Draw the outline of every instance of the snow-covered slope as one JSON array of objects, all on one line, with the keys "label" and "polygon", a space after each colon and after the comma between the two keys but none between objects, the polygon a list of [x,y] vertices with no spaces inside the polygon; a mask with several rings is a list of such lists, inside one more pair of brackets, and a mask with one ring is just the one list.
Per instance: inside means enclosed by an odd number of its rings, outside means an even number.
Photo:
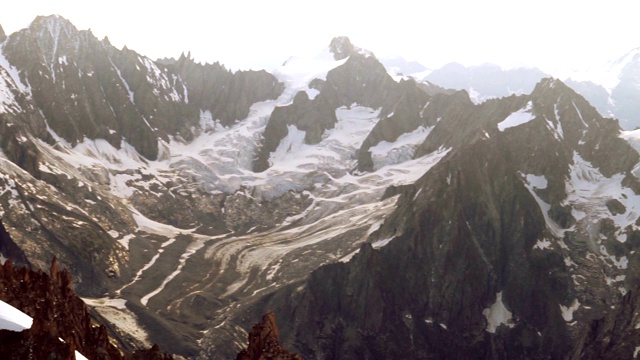
[{"label": "snow-covered slope", "polygon": [[[620,137],[615,123],[600,117],[585,100],[555,79],[539,81],[539,70],[505,70],[489,65],[471,69],[452,65],[428,76],[458,82],[460,92],[449,92],[404,76],[392,77],[372,53],[355,47],[345,38],[334,38],[329,47],[309,57],[292,57],[272,74],[261,72],[231,73],[218,64],[197,64],[188,56],[157,63],[128,49],[119,50],[57,17],[38,19],[30,28],[10,36],[2,46],[0,67],[0,214],[16,245],[34,267],[45,268],[54,253],[76,276],[76,288],[90,306],[142,343],[162,342],[168,351],[191,357],[224,343],[230,356],[245,340],[244,327],[251,313],[267,302],[294,308],[280,296],[303,296],[300,307],[324,299],[323,288],[335,288],[345,307],[325,307],[321,302],[300,312],[343,311],[370,292],[377,324],[389,324],[389,328],[353,332],[364,335],[384,330],[387,337],[405,330],[398,345],[425,334],[456,343],[444,333],[473,328],[477,339],[495,336],[533,324],[549,339],[567,335],[566,323],[582,320],[606,306],[595,305],[599,295],[586,292],[589,284],[607,292],[601,300],[611,305],[627,291],[639,206],[631,170],[638,157]],[[545,317],[541,320],[513,304],[527,291],[544,293]],[[562,291],[552,292],[554,281],[535,271],[550,264],[561,274]],[[308,279],[310,273],[326,264],[331,276]],[[321,327],[319,338],[336,339],[333,325]],[[450,292],[470,283],[465,299]],[[388,276],[399,268],[408,270],[390,282]],[[624,133],[622,137],[635,144],[636,133]],[[524,273],[525,292],[519,292],[519,276]],[[401,282],[412,296],[395,292]],[[428,305],[407,303],[408,299],[423,299]],[[515,268],[513,279],[501,271]],[[548,333],[541,327],[556,320]],[[316,318],[306,328],[318,328]],[[466,281],[458,270],[476,280]],[[385,300],[399,306],[384,308]],[[307,336],[296,330],[290,336]],[[340,286],[362,280],[353,287]]]},{"label": "snow-covered slope", "polygon": [[[374,147],[375,171],[352,173],[365,139],[401,96],[399,86],[369,52],[351,46],[347,39],[310,57],[292,57],[274,72],[275,86],[266,74],[231,74],[214,65],[196,65],[187,57],[161,65],[127,49],[119,50],[77,29],[60,17],[37,19],[31,28],[8,37],[0,70],[1,107],[12,116],[1,118],[3,129],[0,158],[0,212],[14,240],[34,265],[45,269],[52,253],[67,267],[76,269],[77,288],[87,302],[124,331],[132,331],[142,343],[182,334],[165,349],[191,357],[198,352],[197,341],[211,325],[227,327],[231,337],[245,343],[236,323],[221,324],[242,305],[303,278],[315,268],[354,253],[395,207],[397,198],[384,196],[388,188],[411,184],[449,153],[446,147],[415,158],[415,149],[430,133],[425,126]],[[304,123],[289,122],[267,158],[267,169],[254,172],[254,161],[277,110],[296,106],[301,93],[316,107],[307,110],[329,114],[336,121],[321,129],[307,129]],[[29,52],[53,53],[64,60],[32,65],[48,75],[41,77],[12,59],[21,59]],[[98,105],[74,90],[78,81],[100,100]],[[46,92],[30,93],[34,82],[56,94],[53,101]],[[50,106],[67,96],[72,104],[61,109]],[[83,56],[94,46],[103,58]],[[243,117],[235,118],[250,98],[254,98]],[[118,108],[131,112],[129,121],[118,112]],[[218,102],[204,98],[210,88]],[[226,99],[225,90],[239,95]],[[308,141],[311,130],[318,139]],[[387,86],[383,95],[378,85]]]},{"label": "snow-covered slope", "polygon": [[0,329],[15,331],[20,331],[31,328],[32,322],[33,324],[33,319],[19,310],[8,304],[0,300]]}]

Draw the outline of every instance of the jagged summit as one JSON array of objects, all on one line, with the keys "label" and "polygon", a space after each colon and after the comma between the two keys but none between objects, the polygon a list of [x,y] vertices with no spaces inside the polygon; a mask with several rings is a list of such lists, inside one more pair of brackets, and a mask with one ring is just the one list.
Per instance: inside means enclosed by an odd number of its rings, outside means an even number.
[{"label": "jagged summit", "polygon": [[64,17],[57,14],[53,14],[49,15],[42,15],[36,16],[36,18],[30,23],[29,28],[36,27],[45,27],[49,28],[54,29],[58,27],[63,27],[75,29],[77,30],[74,24],[69,20]]},{"label": "jagged summit", "polygon": [[339,37],[335,37],[331,42],[329,46],[330,50],[334,55],[334,60],[341,60],[349,57],[354,50],[354,47],[351,42],[349,38],[345,36],[341,36]]},{"label": "jagged summit", "polygon": [[373,56],[373,53],[368,50],[363,49],[356,46],[351,43],[350,39],[346,36],[340,36],[332,39],[332,40],[329,46],[329,49],[333,55],[335,60],[341,60],[346,58],[350,56],[355,53],[363,55],[366,57]]},{"label": "jagged summit", "polygon": [[[41,42],[41,46],[46,46],[50,48],[53,56],[55,56],[59,46],[70,40],[76,39],[81,32],[69,20],[59,15],[51,15],[47,16],[38,16],[32,21],[27,30],[35,35],[35,38]],[[90,34],[90,31],[81,31],[84,33]]]},{"label": "jagged summit", "polygon": [[[372,54],[353,45],[347,37],[336,38],[314,58],[293,58],[275,72],[231,72],[219,64],[197,64],[189,54],[156,62],[127,48],[118,49],[74,28],[58,17],[41,17],[28,28],[10,35],[2,47],[0,93],[5,104],[0,110],[0,215],[7,234],[0,233],[0,255],[45,269],[53,253],[74,275],[75,289],[108,318],[127,318],[135,341],[163,343],[170,351],[186,356],[230,358],[246,337],[240,331],[272,307],[281,323],[284,344],[311,358],[522,358],[562,358],[590,323],[619,303],[622,292],[634,289],[633,279],[640,278],[640,198],[634,170],[639,156],[621,137],[616,122],[602,117],[580,96],[556,79],[538,79],[527,93],[516,87],[494,98],[472,102],[470,84],[455,92],[392,76]],[[496,81],[499,68],[486,65],[481,73]]]},{"label": "jagged summit", "polygon": [[253,326],[249,334],[247,348],[242,350],[237,356],[235,360],[252,360],[256,359],[273,360],[303,360],[300,356],[290,352],[281,346],[279,340],[279,333],[274,313],[270,311],[262,317],[261,322]]}]

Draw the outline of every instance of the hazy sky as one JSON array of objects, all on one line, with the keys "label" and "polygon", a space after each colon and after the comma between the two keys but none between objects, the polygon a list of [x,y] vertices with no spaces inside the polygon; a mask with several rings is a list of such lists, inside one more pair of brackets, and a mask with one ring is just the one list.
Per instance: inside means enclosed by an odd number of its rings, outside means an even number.
[{"label": "hazy sky", "polygon": [[271,68],[283,62],[291,55],[305,54],[326,47],[334,36],[346,35],[358,46],[371,50],[378,56],[398,55],[433,68],[454,60],[468,66],[491,62],[507,67],[520,66],[537,66],[547,71],[557,68],[578,68],[593,62],[616,58],[639,46],[637,6],[634,1],[502,1],[497,0],[477,1],[347,1],[202,1],[182,0],[169,2],[130,0],[103,1],[99,6],[96,1],[38,0],[34,1],[14,1],[0,12],[0,23],[8,34],[27,26],[38,15],[58,14],[70,19],[80,30],[90,28],[99,39],[108,36],[112,44],[120,48],[124,45],[152,58],[179,56],[182,51],[190,51],[196,60],[210,62],[219,61],[231,68]]}]

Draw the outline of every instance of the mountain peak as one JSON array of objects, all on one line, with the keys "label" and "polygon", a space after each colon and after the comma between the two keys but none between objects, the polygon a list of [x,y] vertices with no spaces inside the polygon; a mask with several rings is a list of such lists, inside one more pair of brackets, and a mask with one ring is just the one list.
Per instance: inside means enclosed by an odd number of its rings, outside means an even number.
[{"label": "mountain peak", "polygon": [[556,101],[562,93],[570,92],[570,93],[575,95],[575,91],[572,89],[559,79],[551,77],[545,77],[540,80],[536,85],[534,89],[531,94],[532,98],[536,99],[540,99],[552,97]]},{"label": "mountain peak", "polygon": [[561,81],[555,78],[551,77],[545,77],[540,80],[536,86],[535,90],[534,88],[534,94],[536,91],[540,91],[544,89],[552,89],[556,87],[556,85],[560,84],[564,85],[565,84]]},{"label": "mountain peak", "polygon": [[32,22],[29,27],[29,29],[45,29],[49,31],[52,35],[58,34],[63,29],[68,32],[78,32],[77,28],[67,19],[59,15],[54,14],[47,16],[37,16]]},{"label": "mountain peak", "polygon": [[6,40],[6,35],[1,25],[0,26],[0,43],[4,42],[5,38]]},{"label": "mountain peak", "polygon": [[347,58],[354,51],[354,47],[351,42],[349,38],[345,36],[340,36],[332,39],[332,40],[329,46],[330,50],[334,55],[334,60],[341,60]]},{"label": "mountain peak", "polygon": [[349,38],[345,36],[340,36],[332,39],[332,40],[329,46],[329,49],[334,56],[334,60],[342,60],[354,54],[358,54],[366,58],[374,56],[374,54],[370,51],[356,46],[352,44]]}]

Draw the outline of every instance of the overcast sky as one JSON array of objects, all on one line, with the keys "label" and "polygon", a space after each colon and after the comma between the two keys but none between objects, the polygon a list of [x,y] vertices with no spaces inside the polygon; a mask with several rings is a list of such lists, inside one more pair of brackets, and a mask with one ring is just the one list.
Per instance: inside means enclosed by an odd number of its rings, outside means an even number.
[{"label": "overcast sky", "polygon": [[182,51],[190,51],[197,61],[208,62],[219,61],[231,68],[272,68],[285,61],[289,56],[309,53],[326,47],[334,36],[347,35],[355,45],[371,50],[379,57],[401,56],[435,69],[453,60],[469,66],[490,62],[506,67],[523,66],[537,66],[547,71],[557,68],[578,68],[600,61],[616,58],[639,46],[637,6],[634,1],[510,1],[491,0],[483,1],[350,1],[346,0],[304,1],[202,1],[182,0],[169,2],[130,0],[105,1],[98,5],[97,1],[37,0],[33,1],[14,1],[0,12],[0,23],[8,34],[25,27],[38,15],[58,14],[70,20],[81,30],[90,28],[99,39],[107,35],[113,45],[120,48],[124,45],[154,59],[161,57],[178,57]]}]

